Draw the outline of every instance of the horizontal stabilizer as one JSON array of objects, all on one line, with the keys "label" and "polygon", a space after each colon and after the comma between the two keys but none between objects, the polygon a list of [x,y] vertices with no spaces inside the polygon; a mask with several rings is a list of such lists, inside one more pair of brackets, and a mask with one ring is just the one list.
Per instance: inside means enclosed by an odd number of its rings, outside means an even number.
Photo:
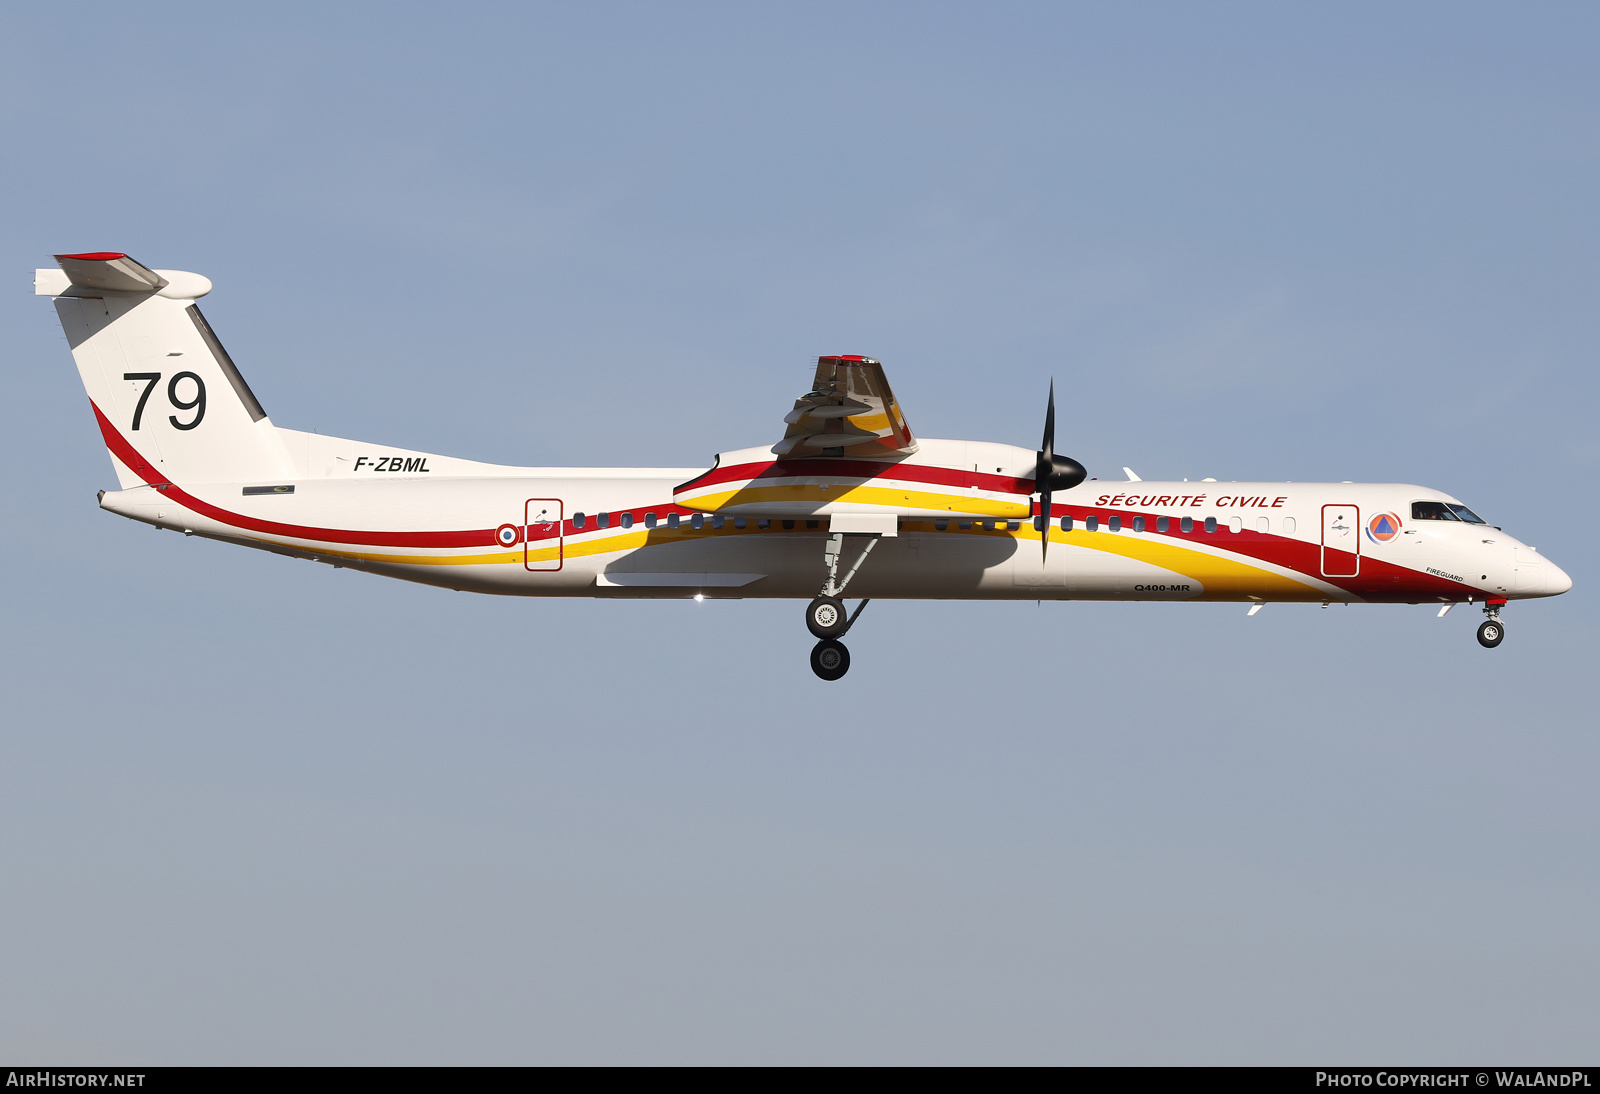
[{"label": "horizontal stabilizer", "polygon": [[55,297],[97,297],[143,294],[155,294],[171,299],[195,300],[208,294],[212,287],[210,280],[201,275],[183,271],[150,269],[120,252],[95,252],[90,253],[54,256],[60,268],[35,270],[35,295]]},{"label": "horizontal stabilizer", "polygon": [[83,254],[53,256],[74,285],[85,288],[125,292],[152,292],[167,286],[168,280],[124,254],[111,252],[95,252]]}]

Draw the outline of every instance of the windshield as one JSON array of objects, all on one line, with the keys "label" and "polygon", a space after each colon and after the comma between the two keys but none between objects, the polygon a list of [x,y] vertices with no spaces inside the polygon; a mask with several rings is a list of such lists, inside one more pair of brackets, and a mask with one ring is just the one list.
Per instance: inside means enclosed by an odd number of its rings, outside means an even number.
[{"label": "windshield", "polygon": [[1421,520],[1460,521],[1477,524],[1487,523],[1467,507],[1456,503],[1447,503],[1435,501],[1420,501],[1412,503],[1412,520]]}]

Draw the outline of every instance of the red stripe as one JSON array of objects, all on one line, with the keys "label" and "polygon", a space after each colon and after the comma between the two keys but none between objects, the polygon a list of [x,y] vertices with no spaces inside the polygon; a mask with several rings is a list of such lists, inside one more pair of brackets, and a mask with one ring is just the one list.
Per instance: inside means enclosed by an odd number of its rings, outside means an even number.
[{"label": "red stripe", "polygon": [[56,259],[73,259],[91,261],[108,261],[126,258],[126,254],[113,252],[94,252],[92,253],[55,255]]},{"label": "red stripe", "polygon": [[495,531],[491,529],[437,532],[395,532],[355,531],[304,526],[262,520],[229,511],[200,500],[163,478],[149,463],[118,431],[91,401],[105,443],[116,457],[168,497],[197,513],[236,527],[271,535],[336,543],[377,546],[447,548],[496,546]]},{"label": "red stripe", "polygon": [[753,480],[769,486],[790,477],[848,477],[868,479],[879,478],[965,488],[977,488],[994,492],[1029,495],[1034,492],[1034,480],[1001,475],[970,472],[959,469],[903,462],[887,463],[831,458],[819,458],[745,463],[728,467],[717,467],[677,488],[676,493],[734,481]]},{"label": "red stripe", "polygon": [[[303,526],[262,520],[225,510],[194,497],[168,481],[124,438],[91,400],[91,405],[106,445],[118,459],[169,498],[200,514],[233,526],[272,535],[334,543],[375,546],[445,548],[499,546],[495,529],[433,532],[390,532],[354,531]],[[621,510],[607,510],[617,518],[612,529],[592,527],[593,515],[588,516],[591,526],[581,530],[573,528],[570,518],[564,521],[563,536],[570,536],[620,530],[620,515],[629,512],[643,531],[643,514],[653,511],[663,517],[675,511],[684,516],[698,512],[671,503]]]}]

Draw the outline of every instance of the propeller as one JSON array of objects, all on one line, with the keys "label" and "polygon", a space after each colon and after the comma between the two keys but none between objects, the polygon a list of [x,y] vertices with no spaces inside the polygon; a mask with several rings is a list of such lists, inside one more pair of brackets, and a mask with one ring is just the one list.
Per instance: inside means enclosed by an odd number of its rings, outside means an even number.
[{"label": "propeller", "polygon": [[1054,387],[1052,378],[1042,445],[1037,454],[1035,481],[1040,498],[1040,509],[1035,526],[1041,531],[1042,559],[1047,557],[1052,495],[1055,490],[1071,489],[1084,481],[1088,472],[1078,461],[1054,454],[1055,411],[1054,404]]}]

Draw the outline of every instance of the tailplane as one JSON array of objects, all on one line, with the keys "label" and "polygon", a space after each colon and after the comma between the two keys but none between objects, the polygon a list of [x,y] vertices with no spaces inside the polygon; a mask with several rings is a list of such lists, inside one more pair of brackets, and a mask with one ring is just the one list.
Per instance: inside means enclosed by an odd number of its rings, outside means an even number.
[{"label": "tailplane", "polygon": [[35,294],[52,297],[123,489],[149,483],[249,482],[293,477],[295,468],[283,441],[195,303],[212,288],[207,277],[180,271],[152,270],[117,252],[56,256],[60,270],[36,270]]}]

